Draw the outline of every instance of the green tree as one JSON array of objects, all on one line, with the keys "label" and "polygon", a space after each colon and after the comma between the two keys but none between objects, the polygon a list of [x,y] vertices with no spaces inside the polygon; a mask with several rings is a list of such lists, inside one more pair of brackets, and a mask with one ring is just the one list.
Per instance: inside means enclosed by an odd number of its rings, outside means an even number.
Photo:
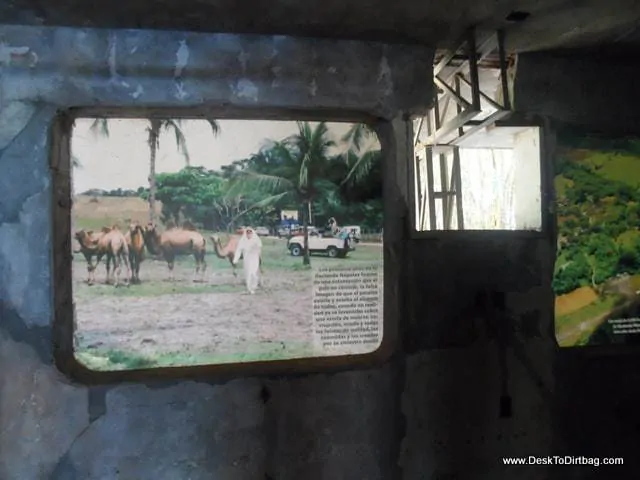
[{"label": "green tree", "polygon": [[[163,221],[171,220],[178,225],[185,218],[197,225],[218,231],[227,230],[232,226],[234,220],[240,212],[247,210],[249,206],[260,200],[259,192],[247,192],[247,195],[227,196],[229,181],[224,177],[223,173],[209,170],[203,167],[186,167],[177,173],[162,173],[157,175],[157,199],[163,202]],[[273,209],[253,209],[245,215],[250,223],[259,224],[271,222],[270,214]],[[149,195],[145,192],[144,199]]]},{"label": "green tree", "polygon": [[367,141],[377,137],[375,131],[370,125],[363,123],[354,123],[344,135],[341,139],[342,141],[347,143],[351,151],[360,152],[363,148]]},{"label": "green tree", "polygon": [[630,237],[625,238],[624,241],[620,242],[619,251],[619,256],[617,268],[617,273],[623,273],[634,274],[640,271],[640,236],[637,232],[633,232]]},{"label": "green tree", "polygon": [[318,193],[327,189],[324,176],[330,162],[328,152],[336,143],[330,139],[326,122],[321,122],[313,129],[308,122],[298,122],[298,133],[287,138],[281,142],[275,142],[268,148],[269,156],[273,163],[270,173],[264,173],[258,164],[255,168],[243,170],[236,175],[230,192],[245,192],[251,189],[268,192],[268,196],[261,201],[254,204],[251,208],[262,208],[275,205],[302,205],[304,241],[303,265],[310,265],[308,242],[309,213],[313,202],[317,197]]},{"label": "green tree", "polygon": [[605,234],[592,234],[588,239],[586,245],[586,253],[589,257],[592,270],[591,282],[594,287],[598,284],[602,283],[615,275],[619,260],[619,251],[618,247],[613,239]]},{"label": "green tree", "polygon": [[352,186],[362,184],[364,179],[367,178],[372,169],[375,165],[379,165],[381,153],[379,149],[365,149],[366,144],[374,139],[377,140],[377,136],[374,130],[369,124],[357,123],[351,126],[347,132],[341,139],[349,147],[344,156],[345,163],[349,170],[347,174],[341,182],[341,185],[348,185]]},{"label": "green tree", "polygon": [[559,295],[570,292],[582,286],[589,284],[589,279],[592,269],[587,258],[581,251],[576,254],[568,258],[567,262],[559,268],[555,275],[552,283],[552,287],[555,293]]},{"label": "green tree", "polygon": [[[157,189],[156,180],[156,157],[159,146],[160,137],[162,132],[173,133],[178,151],[182,155],[185,160],[185,166],[190,168],[190,156],[187,147],[187,142],[182,129],[182,121],[178,119],[152,117],[148,119],[149,124],[147,128],[147,141],[150,150],[149,167],[149,190],[147,198],[149,203],[149,214],[150,222],[156,223],[156,212],[155,205]],[[108,119],[103,117],[95,118],[90,128],[95,135],[108,138],[110,134],[109,130]],[[213,136],[217,136],[220,131],[219,123],[215,119],[207,118],[207,121],[211,127]]]}]

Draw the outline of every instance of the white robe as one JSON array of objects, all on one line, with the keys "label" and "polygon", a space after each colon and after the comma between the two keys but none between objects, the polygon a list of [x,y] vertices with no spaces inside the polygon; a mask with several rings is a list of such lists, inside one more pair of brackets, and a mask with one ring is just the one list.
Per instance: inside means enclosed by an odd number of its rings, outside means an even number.
[{"label": "white robe", "polygon": [[253,294],[257,288],[260,280],[260,262],[262,243],[258,235],[254,232],[250,240],[244,232],[237,246],[232,263],[236,264],[242,255],[243,258],[243,267],[246,286],[249,293]]}]

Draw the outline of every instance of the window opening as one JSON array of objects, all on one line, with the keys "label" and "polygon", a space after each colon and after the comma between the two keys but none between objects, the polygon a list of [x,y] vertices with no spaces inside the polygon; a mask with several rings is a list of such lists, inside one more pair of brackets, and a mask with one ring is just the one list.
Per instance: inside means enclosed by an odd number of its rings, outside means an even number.
[{"label": "window opening", "polygon": [[476,47],[476,32],[472,29],[466,35],[459,48],[439,53],[434,68],[434,81],[436,88],[436,101],[428,115],[414,121],[414,182],[415,230],[419,232],[434,230],[542,230],[540,128],[536,126],[515,126],[506,122],[511,112],[511,100],[508,77],[513,74],[514,58],[507,58],[504,49],[504,34],[500,30],[489,35]]}]

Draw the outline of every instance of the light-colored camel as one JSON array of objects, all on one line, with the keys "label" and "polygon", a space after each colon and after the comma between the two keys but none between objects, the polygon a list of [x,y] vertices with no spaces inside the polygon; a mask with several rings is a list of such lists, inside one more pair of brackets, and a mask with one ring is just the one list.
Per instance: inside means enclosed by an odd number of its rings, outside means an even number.
[{"label": "light-colored camel", "polygon": [[[236,230],[235,234],[229,236],[227,243],[223,246],[220,238],[216,235],[211,235],[210,237],[213,243],[214,251],[217,257],[223,259],[227,259],[232,267],[232,272],[235,278],[237,275],[237,267],[233,262],[234,257],[238,244],[244,233],[245,227],[241,227]],[[262,259],[260,256],[260,272],[263,273],[262,266]]]},{"label": "light-colored camel", "polygon": [[129,248],[124,234],[119,230],[117,226],[112,227],[105,227],[101,230],[105,233],[97,242],[98,247],[97,260],[97,265],[105,254],[106,256],[106,284],[110,283],[110,267],[112,262],[113,264],[114,287],[120,285],[121,262],[126,266],[128,275],[124,284],[128,284],[131,277],[131,270],[129,262]]},{"label": "light-colored camel", "polygon": [[140,283],[139,273],[140,269],[140,265],[144,259],[145,240],[144,239],[144,231],[143,227],[136,223],[130,224],[130,227],[125,236],[129,250],[129,259],[131,270],[131,283],[133,284]]},{"label": "light-colored camel", "polygon": [[244,228],[238,228],[234,234],[230,236],[225,246],[222,245],[220,238],[216,235],[210,235],[213,245],[215,254],[219,258],[228,260],[232,267],[233,276],[237,276],[236,265],[234,265],[233,260],[237,246],[244,232]]},{"label": "light-colored camel", "polygon": [[195,275],[201,274],[200,281],[202,281],[206,267],[205,255],[206,253],[206,241],[203,235],[194,230],[184,228],[173,228],[160,233],[157,230],[156,226],[150,223],[144,229],[144,234],[145,246],[152,255],[161,255],[167,263],[170,273],[170,280],[174,279],[174,270],[175,257],[178,255],[193,255],[196,263]]},{"label": "light-colored camel", "polygon": [[87,279],[87,283],[91,285],[95,280],[95,270],[98,264],[98,261],[94,266],[92,263],[92,258],[98,255],[99,246],[98,245],[99,240],[104,236],[105,232],[94,232],[91,230],[86,231],[83,229],[76,231],[74,236],[80,246],[79,252],[82,253],[87,263],[87,271],[88,275]]}]

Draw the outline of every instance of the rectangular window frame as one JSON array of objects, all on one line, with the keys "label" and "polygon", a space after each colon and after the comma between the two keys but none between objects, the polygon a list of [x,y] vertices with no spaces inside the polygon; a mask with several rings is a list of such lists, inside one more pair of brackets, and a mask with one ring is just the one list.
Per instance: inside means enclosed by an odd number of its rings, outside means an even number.
[{"label": "rectangular window frame", "polygon": [[[393,190],[387,174],[400,160],[393,149],[394,142],[384,134],[391,131],[391,122],[360,111],[282,108],[237,108],[233,107],[207,108],[152,108],[114,107],[92,108],[75,107],[58,111],[50,127],[50,140],[49,163],[52,186],[52,287],[51,291],[54,310],[52,321],[53,360],[56,368],[74,382],[90,386],[124,382],[175,381],[191,380],[208,382],[214,380],[226,381],[237,378],[271,375],[331,373],[355,369],[377,368],[386,363],[397,348],[400,299],[396,298],[394,285],[399,284],[401,278],[390,257],[386,233],[397,227],[393,222],[393,203],[389,195]],[[299,358],[239,363],[194,365],[110,371],[97,371],[89,369],[77,360],[74,354],[75,313],[72,288],[71,175],[71,137],[74,119],[93,116],[112,118],[167,118],[194,119],[215,118],[219,120],[260,120],[348,122],[367,123],[374,129],[381,146],[383,167],[382,172],[384,208],[383,233],[383,267],[384,277],[382,342],[375,351],[365,354]]]},{"label": "rectangular window frame", "polygon": [[[535,127],[539,128],[540,136],[540,186],[541,226],[540,230],[520,230],[490,229],[483,230],[473,229],[453,230],[436,229],[421,231],[417,230],[415,218],[418,212],[416,203],[415,186],[417,172],[416,167],[414,145],[411,141],[411,157],[408,172],[408,186],[410,210],[411,239],[425,239],[462,238],[466,239],[475,238],[479,240],[486,238],[493,238],[497,235],[505,238],[548,238],[554,231],[554,227],[550,224],[553,209],[552,205],[552,193],[550,185],[548,160],[552,153],[549,148],[547,140],[548,129],[546,123],[542,117],[524,118],[513,113],[508,119],[495,122],[495,127],[514,127],[518,128]],[[413,124],[409,127],[413,130]]]}]

